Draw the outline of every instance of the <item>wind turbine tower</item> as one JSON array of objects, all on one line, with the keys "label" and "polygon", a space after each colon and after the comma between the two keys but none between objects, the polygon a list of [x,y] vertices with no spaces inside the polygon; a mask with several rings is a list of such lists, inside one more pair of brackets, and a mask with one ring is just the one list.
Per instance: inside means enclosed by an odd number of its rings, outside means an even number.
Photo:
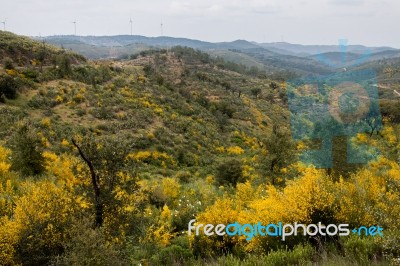
[{"label": "wind turbine tower", "polygon": [[3,31],[7,30],[6,29],[6,19],[0,23],[4,24],[3,25]]},{"label": "wind turbine tower", "polygon": [[133,33],[133,22],[131,17],[129,23],[130,21],[130,34],[132,37]]},{"label": "wind turbine tower", "polygon": [[75,19],[72,23],[74,24],[74,34],[76,37],[76,23],[77,23]]}]

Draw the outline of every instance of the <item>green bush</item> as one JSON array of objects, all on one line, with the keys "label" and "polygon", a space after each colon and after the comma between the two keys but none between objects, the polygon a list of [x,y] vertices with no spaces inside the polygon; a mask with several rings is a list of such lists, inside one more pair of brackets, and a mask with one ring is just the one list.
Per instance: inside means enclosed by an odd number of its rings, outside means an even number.
[{"label": "green bush", "polygon": [[4,59],[4,64],[3,62],[4,68],[4,69],[9,70],[10,70],[14,69],[14,63],[12,59],[8,58]]},{"label": "green bush", "polygon": [[243,166],[241,160],[235,159],[230,159],[225,161],[218,165],[216,173],[216,181],[218,185],[226,186],[227,185],[232,186],[236,186],[237,183],[245,181],[243,175]]},{"label": "green bush", "polygon": [[25,77],[35,82],[38,82],[38,78],[39,74],[35,69],[25,69],[22,73]]},{"label": "green bush", "polygon": [[66,54],[61,54],[57,56],[56,61],[57,66],[58,74],[60,78],[63,78],[70,75],[72,72],[71,62],[71,58]]},{"label": "green bush", "polygon": [[263,262],[267,265],[285,266],[288,265],[312,265],[312,260],[314,253],[315,255],[315,250],[309,245],[298,245],[292,250],[282,250],[282,249],[275,251],[270,252],[264,259]]},{"label": "green bush", "polygon": [[383,254],[382,247],[378,243],[376,238],[372,237],[360,237],[355,235],[351,235],[344,243],[344,251],[346,257],[354,258],[358,263],[365,265],[369,264],[371,260],[376,260],[382,258]]},{"label": "green bush", "polygon": [[218,112],[218,111],[230,118],[233,118],[233,116],[236,111],[236,110],[233,104],[232,104],[227,101],[222,101],[215,104],[213,109],[216,110],[213,112]]},{"label": "green bush", "polygon": [[17,171],[20,171],[22,175],[26,176],[39,175],[45,171],[45,160],[42,154],[43,148],[41,141],[36,133],[30,125],[25,124],[19,128],[14,137],[13,142],[15,148],[12,155],[12,168]]},{"label": "green bush", "polygon": [[157,255],[154,255],[151,259],[152,264],[155,265],[187,265],[188,261],[192,259],[193,255],[190,250],[182,247],[178,245],[172,245],[160,250]]},{"label": "green bush", "polygon": [[0,102],[2,98],[13,99],[15,99],[17,96],[17,91],[19,87],[19,85],[14,78],[8,75],[0,75]]},{"label": "green bush", "polygon": [[64,254],[53,261],[52,265],[59,266],[66,265],[89,265],[93,266],[112,265],[129,265],[127,261],[125,260],[117,247],[108,241],[104,230],[97,228],[93,228],[89,219],[84,219],[79,221],[75,221],[72,225],[69,231],[70,239],[64,243]]}]

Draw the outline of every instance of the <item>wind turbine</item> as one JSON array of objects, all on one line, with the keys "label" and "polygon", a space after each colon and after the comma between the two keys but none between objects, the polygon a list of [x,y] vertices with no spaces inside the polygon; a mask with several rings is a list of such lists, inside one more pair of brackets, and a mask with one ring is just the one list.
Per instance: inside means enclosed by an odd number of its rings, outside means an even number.
[{"label": "wind turbine", "polygon": [[133,31],[133,22],[131,17],[129,22],[130,24],[130,34],[132,37]]},{"label": "wind turbine", "polygon": [[76,23],[77,23],[75,19],[72,23],[74,24],[74,34],[76,37]]},{"label": "wind turbine", "polygon": [[6,19],[0,23],[4,24],[3,25],[3,29],[5,32],[6,28],[6,20],[8,19]]},{"label": "wind turbine", "polygon": [[161,36],[163,36],[163,23],[161,19],[161,25],[160,23],[161,29]]}]

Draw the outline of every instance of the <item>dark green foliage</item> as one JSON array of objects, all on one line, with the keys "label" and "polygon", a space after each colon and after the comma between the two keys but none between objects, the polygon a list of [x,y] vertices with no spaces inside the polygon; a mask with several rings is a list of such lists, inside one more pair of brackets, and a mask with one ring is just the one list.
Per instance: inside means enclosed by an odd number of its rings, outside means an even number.
[{"label": "dark green foliage", "polygon": [[285,105],[286,104],[288,103],[288,97],[286,91],[283,91],[283,90],[279,92],[279,97]]},{"label": "dark green foliage", "polygon": [[103,83],[108,81],[112,79],[112,69],[107,65],[102,65],[97,69],[97,73],[95,73],[96,77],[96,81],[100,82],[98,83]]},{"label": "dark green foliage", "polygon": [[214,109],[216,112],[220,112],[221,114],[225,115],[229,118],[233,118],[233,116],[236,111],[236,110],[233,104],[227,101],[222,101],[215,104],[214,105]]},{"label": "dark green foliage", "polygon": [[108,242],[104,232],[101,229],[92,227],[90,221],[86,218],[74,221],[68,233],[69,237],[68,241],[65,242],[63,255],[53,260],[52,265],[56,266],[81,265],[91,265],[95,266],[110,265],[114,265],[118,266],[123,265],[129,265],[128,261],[122,255],[116,246]]},{"label": "dark green foliage", "polygon": [[39,72],[34,69],[25,69],[22,73],[25,77],[35,82],[39,82],[38,78],[39,76]]},{"label": "dark green foliage", "polygon": [[12,160],[12,168],[17,171],[20,171],[23,176],[31,176],[38,175],[44,172],[45,168],[45,162],[44,158],[42,154],[43,150],[43,145],[36,132],[31,125],[27,124],[23,124],[17,131],[14,137],[13,142],[14,147],[13,151]]},{"label": "dark green foliage", "polygon": [[[89,133],[78,143],[74,140],[72,140],[74,146],[78,149],[79,155],[90,170],[90,174],[87,178],[91,180],[91,186],[86,188],[92,196],[95,209],[95,223],[98,227],[102,226],[104,212],[111,213],[116,212],[115,208],[117,208],[113,195],[115,187],[121,183],[119,173],[126,173],[126,168],[127,162],[126,158],[132,146],[132,141],[129,136],[121,136],[117,138],[113,137],[97,137],[90,133]],[[136,186],[136,180],[132,178],[131,182],[124,183],[130,193],[134,193]]]},{"label": "dark green foliage", "polygon": [[372,237],[368,237],[362,238],[358,236],[354,235],[349,237],[344,244],[344,249],[345,255],[352,258],[361,265],[366,265],[376,258],[381,257],[383,252],[382,247],[378,245],[376,241]]},{"label": "dark green foliage", "polygon": [[5,59],[4,60],[4,64],[3,62],[4,68],[4,69],[9,70],[15,69],[14,64],[12,60],[13,59],[7,58]]},{"label": "dark green foliage", "polygon": [[395,123],[399,123],[400,121],[400,101],[398,100],[383,100],[381,101],[380,102],[380,108],[382,116],[388,118],[393,122]]},{"label": "dark green foliage", "polygon": [[49,53],[47,49],[46,50],[46,45],[44,41],[43,40],[43,45],[36,51],[35,56],[36,60],[38,60],[40,64],[40,70],[42,73],[43,69],[43,65],[45,64],[46,60],[49,56]]},{"label": "dark green foliage", "polygon": [[[250,67],[243,64],[239,64],[229,61],[225,60],[221,57],[217,57],[214,62],[219,68],[228,70],[243,74],[252,76],[256,77],[261,75],[265,75],[265,71],[256,67],[257,66],[252,66]],[[237,52],[241,52],[236,50],[233,52]]]},{"label": "dark green foliage", "polygon": [[219,164],[216,170],[216,181],[218,185],[227,186],[225,185],[232,186],[236,186],[237,183],[245,181],[243,175],[243,165],[240,159],[229,159]]},{"label": "dark green foliage", "polygon": [[156,77],[156,81],[159,86],[162,86],[164,84],[165,80],[162,75],[157,75]]},{"label": "dark green foliage", "polygon": [[57,56],[56,61],[56,67],[60,78],[63,78],[70,75],[72,73],[71,60],[69,56],[65,54],[61,54]]},{"label": "dark green foliage", "polygon": [[274,265],[278,266],[295,265],[306,265],[312,261],[312,257],[316,252],[311,246],[307,245],[303,246],[304,245],[298,245],[292,250],[286,250],[280,249],[282,250],[273,251],[263,258],[263,263],[266,265]]},{"label": "dark green foliage", "polygon": [[162,265],[183,265],[192,258],[193,258],[193,254],[191,253],[190,249],[186,249],[178,245],[171,245],[161,250],[160,253],[153,257],[152,260],[155,264]]},{"label": "dark green foliage", "polygon": [[278,84],[275,82],[271,82],[269,86],[270,88],[274,90],[279,88]]},{"label": "dark green foliage", "polygon": [[145,71],[146,76],[150,76],[151,75],[155,72],[154,68],[150,65],[145,65],[143,68],[144,73]]},{"label": "dark green foliage", "polygon": [[196,50],[191,48],[179,46],[178,46],[171,48],[171,52],[175,53],[175,54],[179,59],[183,59],[187,62],[196,63],[201,63],[206,64],[211,62],[211,59],[209,54],[199,51],[201,50]]},{"label": "dark green foliage", "polygon": [[17,96],[17,91],[19,87],[19,85],[17,81],[12,77],[8,75],[3,75],[5,74],[1,75],[0,76],[0,102],[4,102],[4,98],[11,99],[15,99]]},{"label": "dark green foliage", "polygon": [[[76,66],[72,68],[70,73],[73,80],[79,81],[95,87],[100,84],[102,84],[109,81],[113,78],[114,74],[112,69],[106,64],[103,64],[97,68],[90,66],[86,65]],[[126,84],[122,83],[120,78],[115,84],[120,86],[117,87],[122,87]]]},{"label": "dark green foliage", "polygon": [[261,89],[259,88],[255,88],[251,89],[251,91],[252,95],[256,98],[258,98],[258,97],[261,93]]},{"label": "dark green foliage", "polygon": [[267,155],[263,159],[262,163],[265,173],[272,174],[272,184],[276,184],[275,183],[274,175],[279,172],[279,170],[291,164],[295,160],[296,156],[295,145],[289,133],[275,125],[274,124],[272,134],[263,142],[267,151]]}]

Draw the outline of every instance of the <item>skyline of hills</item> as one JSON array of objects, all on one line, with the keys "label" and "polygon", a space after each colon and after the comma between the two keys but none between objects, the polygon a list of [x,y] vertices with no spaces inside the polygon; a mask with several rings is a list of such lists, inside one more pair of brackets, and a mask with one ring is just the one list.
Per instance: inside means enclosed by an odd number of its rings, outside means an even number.
[{"label": "skyline of hills", "polygon": [[[281,42],[259,43],[240,39],[232,41],[220,42],[210,42],[188,38],[172,37],[166,36],[150,37],[139,35],[123,35],[101,36],[87,36],[65,35],[50,35],[52,36],[36,37],[32,37],[36,39],[43,39],[51,42],[71,44],[72,43],[83,43],[91,45],[111,47],[116,46],[125,46],[137,43],[158,46],[173,46],[180,45],[202,50],[222,48],[237,49],[246,49],[263,47],[273,52],[284,54],[310,55],[332,52],[340,52],[340,45],[314,45],[298,44],[286,42]],[[358,44],[346,45],[346,51],[354,53],[364,53],[368,51],[373,53],[385,51],[394,51],[399,49],[387,46],[379,46],[375,47]]]},{"label": "skyline of hills", "polygon": [[213,57],[236,63],[249,68],[253,67],[272,74],[287,72],[297,75],[303,75],[328,74],[343,68],[356,67],[360,65],[381,60],[400,58],[400,50],[390,47],[369,47],[361,45],[304,45],[281,42],[271,43],[259,43],[242,40],[214,43],[184,38],[177,38],[164,36],[158,37],[148,37],[136,35],[91,36],[60,35],[43,37],[41,39],[51,44],[70,49],[91,59],[116,59],[129,58],[136,54],[151,49],[168,49],[175,46],[182,46],[200,50],[209,54]]}]

